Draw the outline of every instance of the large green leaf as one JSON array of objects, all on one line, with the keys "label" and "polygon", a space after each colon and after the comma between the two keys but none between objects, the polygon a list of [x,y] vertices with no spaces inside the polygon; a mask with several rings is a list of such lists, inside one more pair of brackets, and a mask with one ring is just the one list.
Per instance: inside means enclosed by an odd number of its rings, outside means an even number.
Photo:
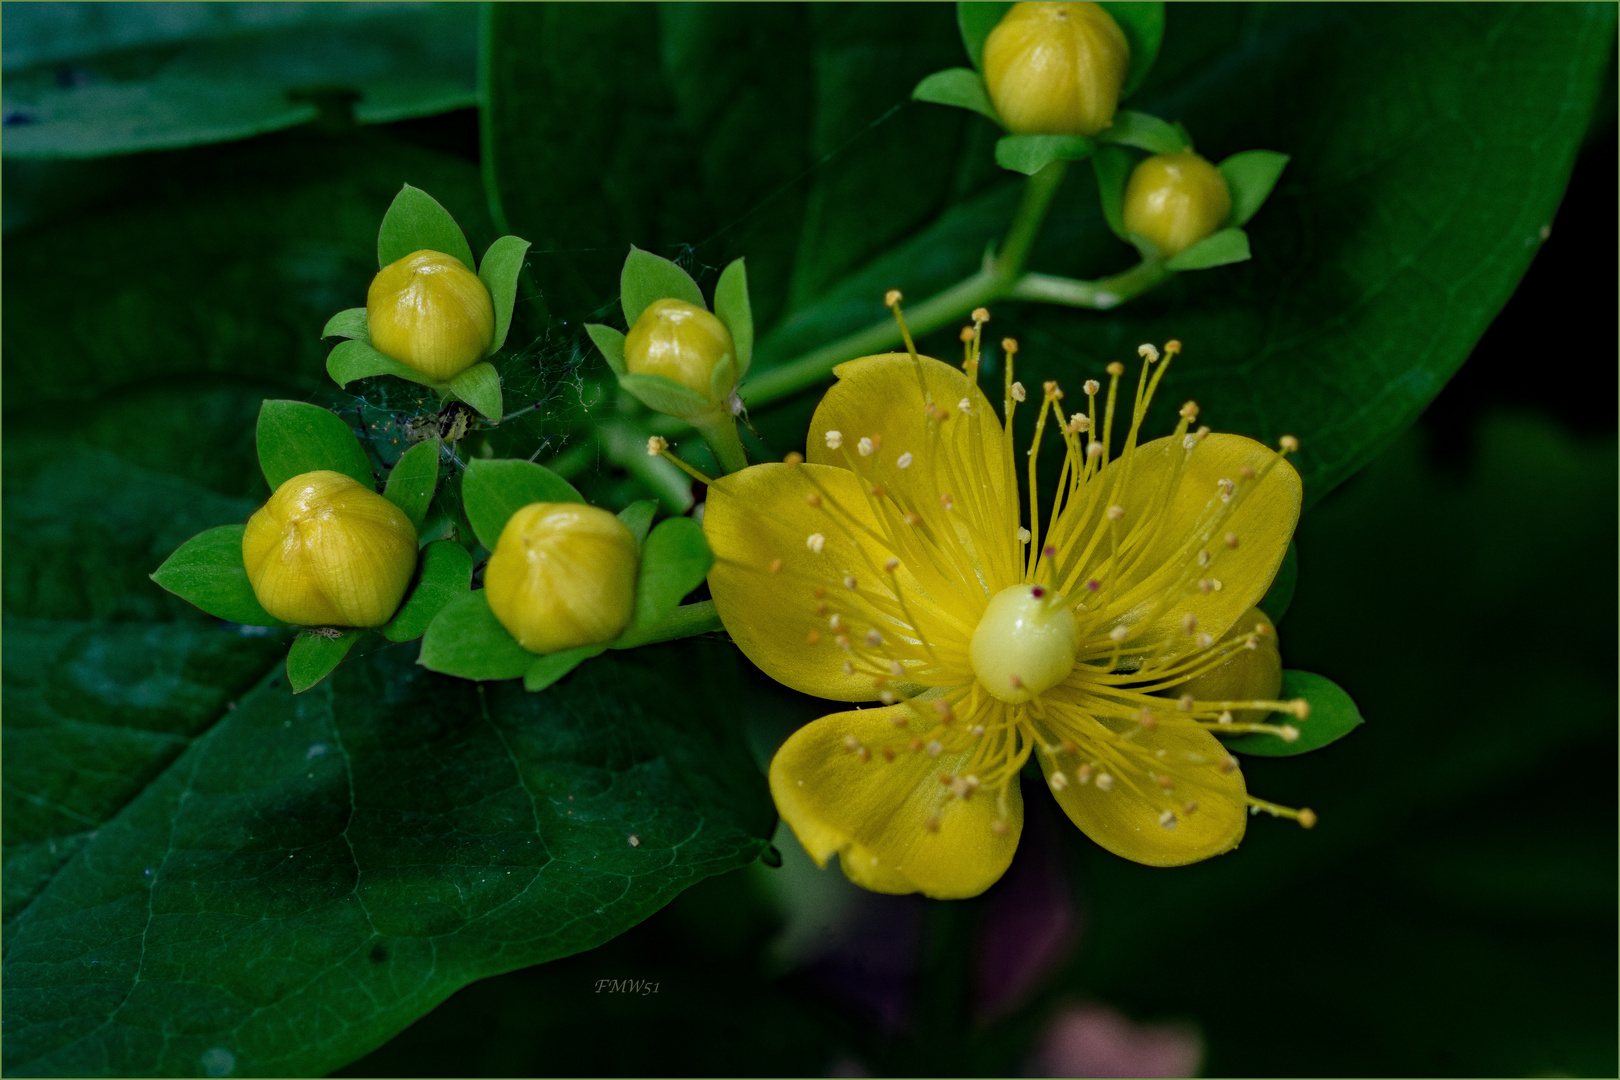
[{"label": "large green leaf", "polygon": [[475,12],[467,5],[288,5],[275,10],[206,3],[166,9],[160,18],[141,5],[65,4],[16,6],[6,12],[6,157],[94,157],[238,139],[308,122],[319,116],[323,103],[343,109],[351,101],[355,120],[374,124],[474,105]]}]

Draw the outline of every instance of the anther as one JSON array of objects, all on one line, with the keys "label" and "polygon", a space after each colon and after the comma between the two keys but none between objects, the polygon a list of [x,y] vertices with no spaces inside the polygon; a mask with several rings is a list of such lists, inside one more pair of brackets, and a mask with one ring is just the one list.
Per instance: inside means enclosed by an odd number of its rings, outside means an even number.
[{"label": "anther", "polygon": [[849,635],[841,634],[835,638],[835,644],[842,650],[847,652],[852,650]]},{"label": "anther", "polygon": [[1177,700],[1177,706],[1179,710],[1186,712],[1191,712],[1195,704],[1195,698],[1190,694],[1184,694]]},{"label": "anther", "polygon": [[1049,782],[1054,791],[1063,791],[1068,785],[1068,780],[1064,773],[1060,772],[1055,772],[1049,777]]},{"label": "anther", "polygon": [[973,786],[969,784],[965,778],[958,777],[951,782],[950,786],[953,793],[959,798],[965,799],[973,792]]},{"label": "anther", "polygon": [[1087,456],[1094,459],[1100,458],[1104,452],[1104,447],[1100,442],[1092,441],[1087,448]]},{"label": "anther", "polygon": [[921,751],[924,745],[923,740],[917,737],[913,737],[908,744],[908,748],[913,752]]},{"label": "anther", "polygon": [[1027,392],[1021,382],[1014,382],[1011,387],[1011,395],[1014,400],[1021,403],[1027,400]]},{"label": "anther", "polygon": [[1160,356],[1158,349],[1153,345],[1149,343],[1144,343],[1138,347],[1138,355],[1146,359],[1149,364],[1156,362]]},{"label": "anther", "polygon": [[954,509],[954,501],[950,493],[942,493],[939,498],[940,504],[942,508],[948,511]]},{"label": "anther", "polygon": [[1237,534],[1229,531],[1224,537],[1224,542],[1229,549],[1236,549],[1239,545],[1239,538]]},{"label": "anther", "polygon": [[835,450],[841,448],[843,437],[840,431],[834,430],[828,430],[825,434],[825,441],[827,448]]},{"label": "anther", "polygon": [[1020,526],[1016,532],[1017,539],[1020,544],[1027,544],[1031,538],[1031,534],[1027,528]]},{"label": "anther", "polygon": [[862,437],[857,444],[857,450],[860,456],[866,457],[871,455],[873,451],[873,445],[872,440],[868,437]]},{"label": "anther", "polygon": [[1217,719],[1217,722],[1224,725],[1233,723],[1234,718],[1232,713],[1228,710],[1227,711],[1223,711]]},{"label": "anther", "polygon": [[1144,708],[1138,713],[1137,720],[1140,726],[1144,730],[1151,731],[1156,729],[1158,725],[1157,721],[1150,709]]},{"label": "anther", "polygon": [[813,533],[807,538],[806,543],[807,548],[813,553],[820,554],[823,550],[825,543],[825,538],[823,534],[817,533]]},{"label": "anther", "polygon": [[943,745],[937,740],[930,740],[926,745],[926,751],[929,757],[936,758],[943,752]]},{"label": "anther", "polygon": [[1061,400],[1064,394],[1055,380],[1048,380],[1043,383],[1043,393],[1046,399],[1051,400]]},{"label": "anther", "polygon": [[897,660],[891,660],[889,667],[891,674],[897,677],[903,676],[905,672],[902,664]]},{"label": "anther", "polygon": [[883,440],[881,434],[875,434],[869,437],[874,451],[881,449]]},{"label": "anther", "polygon": [[885,561],[884,566],[885,571],[892,574],[899,568],[899,559],[892,557]]},{"label": "anther", "polygon": [[807,644],[812,645],[812,646],[818,644],[820,637],[819,631],[812,629],[807,633]]},{"label": "anther", "polygon": [[1011,687],[1015,690],[1023,688],[1024,682],[1018,674],[1011,672],[1008,676],[1008,681]]},{"label": "anther", "polygon": [[886,689],[880,692],[879,697],[880,702],[886,706],[893,706],[896,702],[896,695],[891,691]]},{"label": "anther", "polygon": [[1182,811],[1184,815],[1190,815],[1196,812],[1198,808],[1198,803],[1194,800],[1188,800],[1183,804]]},{"label": "anther", "polygon": [[1018,351],[1019,347],[1017,341],[1011,337],[1002,338],[1001,345],[1003,350],[1010,356],[1015,355]]},{"label": "anther", "polygon": [[842,583],[846,589],[853,591],[857,588],[857,581],[854,575],[850,574],[842,578]]},{"label": "anther", "polygon": [[1195,614],[1189,612],[1183,618],[1181,624],[1183,631],[1189,635],[1195,632],[1197,625],[1197,618]]},{"label": "anther", "polygon": [[1033,599],[1041,599],[1046,595],[1046,591],[1044,587],[1037,585],[1031,587],[1030,594]]},{"label": "anther", "polygon": [[972,736],[976,738],[981,737],[985,734],[985,728],[981,725],[977,725],[970,726],[969,731]]},{"label": "anther", "polygon": [[1236,770],[1238,763],[1236,758],[1228,754],[1220,763],[1219,767],[1222,774],[1229,774]]},{"label": "anther", "polygon": [[1056,545],[1048,544],[1043,547],[1042,552],[1043,557],[1050,559],[1056,558],[1057,552]]},{"label": "anther", "polygon": [[1257,475],[1256,470],[1251,466],[1246,464],[1240,467],[1240,476],[1244,479],[1254,479]]},{"label": "anther", "polygon": [[907,469],[913,462],[913,455],[909,452],[905,452],[897,459],[896,464],[899,469]]},{"label": "anther", "polygon": [[1078,782],[1082,784],[1089,782],[1092,772],[1092,766],[1088,763],[1082,763],[1075,771],[1075,775]]},{"label": "anther", "polygon": [[1304,699],[1296,699],[1291,703],[1293,715],[1297,718],[1302,720],[1308,718],[1310,714],[1310,707],[1308,702]]},{"label": "anther", "polygon": [[780,558],[774,558],[769,565],[769,569],[772,574],[776,574],[780,573],[783,567],[783,560]]},{"label": "anther", "polygon": [[1271,627],[1266,622],[1256,622],[1254,629],[1255,633],[1262,637],[1268,636],[1273,632]]},{"label": "anther", "polygon": [[884,305],[889,308],[893,308],[903,301],[903,295],[899,289],[889,289],[884,295]]},{"label": "anther", "polygon": [[969,398],[965,397],[960,399],[957,405],[958,410],[964,414],[971,414],[971,402]]},{"label": "anther", "polygon": [[1196,558],[1197,563],[1200,567],[1209,565],[1212,557],[1207,549],[1200,549]]},{"label": "anther", "polygon": [[871,629],[865,634],[864,639],[867,645],[874,648],[881,646],[883,640],[881,635],[876,629]]},{"label": "anther", "polygon": [[1182,343],[1176,339],[1172,339],[1165,344],[1164,351],[1167,356],[1173,356],[1179,353],[1182,349]]},{"label": "anther", "polygon": [[1167,809],[1160,814],[1158,818],[1158,822],[1160,826],[1168,830],[1174,829],[1177,823],[1177,819],[1174,811]]},{"label": "anther", "polygon": [[806,504],[812,507],[819,507],[822,502],[821,497],[815,493],[808,493],[805,497]]},{"label": "anther", "polygon": [[843,744],[848,751],[853,752],[857,750],[860,745],[859,740],[853,735],[847,735],[843,741]]},{"label": "anther", "polygon": [[1094,396],[1100,391],[1101,385],[1099,381],[1094,379],[1089,379],[1083,385],[1084,392],[1089,396]]},{"label": "anther", "polygon": [[965,344],[974,341],[975,333],[972,327],[963,327],[959,333],[959,340]]},{"label": "anther", "polygon": [[991,318],[991,314],[987,308],[981,306],[974,309],[971,313],[971,319],[976,323],[981,324],[989,322]]},{"label": "anther", "polygon": [[942,718],[949,716],[952,711],[951,705],[945,701],[941,700],[933,702],[933,709]]},{"label": "anther", "polygon": [[1213,583],[1211,579],[1205,578],[1199,581],[1197,586],[1200,592],[1204,594],[1210,593],[1213,589]]},{"label": "anther", "polygon": [[1196,636],[1195,641],[1196,646],[1200,649],[1208,649],[1213,645],[1214,641],[1213,636],[1206,632],[1201,632]]},{"label": "anther", "polygon": [[925,408],[926,414],[932,419],[939,421],[943,421],[949,418],[949,412],[943,406],[931,404]]},{"label": "anther", "polygon": [[654,435],[650,437],[647,442],[647,455],[650,457],[658,457],[668,449],[668,441],[663,437]]},{"label": "anther", "polygon": [[836,632],[842,630],[843,626],[841,617],[838,613],[833,613],[829,620],[829,625],[830,629]]},{"label": "anther", "polygon": [[1284,725],[1279,728],[1277,733],[1284,742],[1291,743],[1296,742],[1299,737],[1299,729],[1291,725]]},{"label": "anther", "polygon": [[1283,454],[1298,452],[1299,447],[1299,442],[1297,438],[1291,435],[1284,435],[1279,440],[1279,446]]},{"label": "anther", "polygon": [[796,451],[790,451],[783,459],[784,464],[791,466],[796,466],[800,464],[804,461],[804,456]]},{"label": "anther", "polygon": [[891,725],[902,730],[908,726],[909,718],[903,713],[897,715],[891,719]]},{"label": "anther", "polygon": [[1123,626],[1119,626],[1110,631],[1109,635],[1110,639],[1116,642],[1122,642],[1128,637],[1129,631],[1127,627]]},{"label": "anther", "polygon": [[1059,746],[1059,751],[1071,755],[1077,752],[1077,745],[1070,739],[1065,738]]},{"label": "anther", "polygon": [[818,617],[824,617],[828,614],[829,606],[824,602],[815,605],[814,612]]},{"label": "anther", "polygon": [[866,747],[862,746],[857,752],[857,756],[863,763],[870,761],[871,757],[870,750]]},{"label": "anther", "polygon": [[1083,433],[1089,430],[1090,424],[1089,420],[1084,414],[1076,413],[1071,415],[1065,428],[1066,433],[1072,435]]},{"label": "anther", "polygon": [[1114,783],[1114,778],[1109,774],[1103,773],[1098,775],[1095,782],[1095,786],[1100,790],[1105,791],[1111,790]]},{"label": "anther", "polygon": [[852,661],[847,660],[842,663],[842,670],[846,676],[850,676],[854,674],[854,667]]},{"label": "anther", "polygon": [[924,823],[925,828],[932,833],[938,833],[940,829],[940,822],[937,816],[930,816]]},{"label": "anther", "polygon": [[1223,503],[1230,501],[1235,491],[1235,484],[1229,479],[1224,478],[1216,482],[1221,493],[1220,497]]},{"label": "anther", "polygon": [[[826,593],[825,586],[817,583],[813,590],[813,595],[818,599],[825,597]],[[818,614],[825,614],[824,605],[822,610],[818,610]]]},{"label": "anther", "polygon": [[1123,507],[1118,505],[1108,506],[1105,512],[1106,517],[1112,521],[1118,521],[1122,519],[1125,512]]},{"label": "anther", "polygon": [[904,523],[911,526],[917,526],[921,521],[920,516],[914,513],[906,513],[903,518]]},{"label": "anther", "polygon": [[890,747],[884,747],[881,752],[886,761],[891,762],[895,759],[895,751]]},{"label": "anther", "polygon": [[1174,782],[1173,778],[1167,775],[1161,774],[1154,777],[1155,781],[1163,790],[1168,791],[1173,790],[1174,786]]},{"label": "anther", "polygon": [[1117,361],[1111,363],[1105,368],[1106,372],[1112,376],[1117,377],[1122,376],[1125,371],[1124,365]]},{"label": "anther", "polygon": [[1008,833],[1009,827],[1005,821],[998,819],[991,823],[990,828],[995,835],[1004,836]]},{"label": "anther", "polygon": [[1313,828],[1317,822],[1317,815],[1310,808],[1303,808],[1298,812],[1297,819],[1302,828],[1309,829]]},{"label": "anther", "polygon": [[1190,421],[1196,419],[1199,413],[1199,407],[1195,401],[1189,400],[1183,404],[1179,411],[1181,417]]}]

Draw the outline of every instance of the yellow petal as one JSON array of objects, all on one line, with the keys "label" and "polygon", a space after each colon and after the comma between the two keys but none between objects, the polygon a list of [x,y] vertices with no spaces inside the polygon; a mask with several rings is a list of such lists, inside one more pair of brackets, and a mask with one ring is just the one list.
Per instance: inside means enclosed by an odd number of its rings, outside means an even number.
[{"label": "yellow petal", "polygon": [[[1111,463],[1092,483],[1100,485],[1096,498],[1082,493],[1058,525],[1060,574],[1081,583],[1092,576],[1102,581],[1109,619],[1100,629],[1122,624],[1136,627],[1132,639],[1145,643],[1163,641],[1179,650],[1192,644],[1182,625],[1187,614],[1195,615],[1197,628],[1218,638],[1263,597],[1282,562],[1299,516],[1301,481],[1293,467],[1264,445],[1239,435],[1208,434],[1190,453],[1173,493],[1166,498],[1165,481],[1188,452],[1171,437],[1145,443],[1130,456]],[[1102,517],[1110,505],[1121,507],[1120,536],[1143,526],[1154,531],[1143,547],[1128,547],[1116,581],[1109,560],[1108,524]],[[1230,513],[1217,517],[1225,479],[1236,485]],[[1082,564],[1086,541],[1100,529],[1103,537]],[[1206,592],[1197,586],[1204,578],[1220,584]],[[1255,471],[1254,480],[1243,479],[1245,466]],[[1208,552],[1208,565],[1199,566],[1200,552]],[[1237,538],[1237,547],[1228,546],[1227,535]]]},{"label": "yellow petal", "polygon": [[[837,713],[817,720],[796,731],[778,751],[770,766],[770,785],[778,810],[809,854],[822,866],[835,853],[849,879],[865,888],[886,893],[920,892],[937,900],[977,896],[1002,876],[1010,863],[1022,828],[1023,807],[1016,779],[1003,793],[980,789],[964,800],[939,780],[941,775],[954,776],[966,768],[971,751],[934,757],[907,749],[902,731],[891,724],[896,716],[916,717],[909,705]],[[869,751],[869,761],[845,745],[850,736]],[[894,761],[885,760],[884,746],[897,750]],[[1004,820],[1006,831],[997,834],[992,825]]]},{"label": "yellow petal", "polygon": [[[873,674],[890,675],[886,661],[879,664],[861,639],[871,629],[880,633],[884,649],[905,647],[910,623],[883,616],[871,604],[890,605],[890,615],[899,610],[885,566],[892,551],[877,538],[884,535],[857,477],[847,470],[814,465],[763,464],[722,477],[709,490],[702,526],[716,560],[707,580],[723,624],[746,656],[774,679],[803,692],[832,700],[863,701],[879,697]],[[907,607],[943,662],[961,658],[947,673],[907,674],[911,681],[960,683],[971,677],[965,664],[970,627],[931,599],[905,566],[895,570]],[[853,637],[854,652],[844,652],[835,642],[840,633]],[[922,664],[913,647],[903,665],[909,673]],[[846,660],[856,661],[853,675],[843,671]],[[841,613],[841,625],[834,628],[829,616]]]},{"label": "yellow petal", "polygon": [[[1092,840],[1118,856],[1152,866],[1180,866],[1235,849],[1244,834],[1247,816],[1246,790],[1240,771],[1222,772],[1219,764],[1231,756],[1213,736],[1189,721],[1166,721],[1151,731],[1136,729],[1130,739],[1148,753],[1110,756],[1081,781],[1072,764],[1060,789],[1050,784],[1051,776],[1062,765],[1037,744],[1037,753],[1055,798],[1072,821]],[[1100,789],[1096,780],[1105,772],[1113,781],[1107,790]],[[1174,785],[1166,791],[1155,777],[1168,776]]]}]

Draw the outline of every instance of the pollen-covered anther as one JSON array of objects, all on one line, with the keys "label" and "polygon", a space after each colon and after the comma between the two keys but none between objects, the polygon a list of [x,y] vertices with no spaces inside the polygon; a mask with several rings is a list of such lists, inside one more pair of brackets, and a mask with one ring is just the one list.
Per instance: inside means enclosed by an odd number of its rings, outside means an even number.
[{"label": "pollen-covered anther", "polygon": [[871,456],[873,452],[873,445],[872,440],[868,437],[862,437],[857,444],[857,450],[860,456],[865,457]]},{"label": "pollen-covered anther", "polygon": [[1020,526],[1016,532],[1017,539],[1020,544],[1027,544],[1031,538],[1031,534],[1027,528]]},{"label": "pollen-covered anther", "polygon": [[904,713],[891,718],[891,725],[899,729],[905,729],[909,724],[909,719]]},{"label": "pollen-covered anther", "polygon": [[937,740],[930,740],[926,745],[925,750],[930,758],[938,758],[943,751],[943,745]]},{"label": "pollen-covered anther", "polygon": [[1151,710],[1147,708],[1143,708],[1137,715],[1137,722],[1143,730],[1151,731],[1157,729],[1158,723]]},{"label": "pollen-covered anther", "polygon": [[1068,785],[1068,781],[1066,775],[1060,771],[1054,773],[1049,777],[1049,782],[1054,791],[1063,791]]},{"label": "pollen-covered anther", "polygon": [[982,737],[985,733],[985,728],[981,725],[976,724],[969,727],[969,732],[974,738]]},{"label": "pollen-covered anther", "polygon": [[841,448],[843,439],[842,432],[835,430],[828,430],[825,434],[825,443],[828,448],[836,450]]},{"label": "pollen-covered anther", "polygon": [[972,408],[971,402],[969,398],[963,397],[957,404],[958,410],[964,414],[971,414]]},{"label": "pollen-covered anther", "polygon": [[1233,723],[1234,719],[1233,715],[1229,709],[1221,713],[1217,719],[1217,723],[1225,725]]},{"label": "pollen-covered anther", "polygon": [[842,579],[842,583],[846,589],[853,591],[857,589],[857,580],[853,574],[848,574]]},{"label": "pollen-covered anther", "polygon": [[816,645],[820,639],[820,635],[819,631],[812,629],[807,633],[807,644],[812,645]]},{"label": "pollen-covered anther", "polygon": [[1024,402],[1027,398],[1027,391],[1021,382],[1013,382],[1011,388],[1011,395],[1015,402]]},{"label": "pollen-covered anther", "polygon": [[1123,507],[1118,505],[1112,505],[1107,508],[1105,514],[1108,519],[1112,521],[1120,521],[1124,516],[1125,512]]},{"label": "pollen-covered anther", "polygon": [[847,676],[854,675],[854,667],[852,662],[848,660],[843,662],[842,667],[843,673]]},{"label": "pollen-covered anther", "polygon": [[891,660],[889,667],[891,674],[897,677],[904,675],[905,671],[903,665],[897,660]]},{"label": "pollen-covered anther", "polygon": [[1183,347],[1181,342],[1176,339],[1172,339],[1164,345],[1164,351],[1167,356],[1173,356],[1179,354]]},{"label": "pollen-covered anther", "polygon": [[991,314],[989,310],[982,306],[978,306],[971,312],[970,317],[974,323],[979,324],[988,323],[991,319]]},{"label": "pollen-covered anther", "polygon": [[1129,628],[1125,626],[1119,626],[1110,631],[1109,635],[1110,639],[1116,642],[1123,642],[1129,635]]},{"label": "pollen-covered anther", "polygon": [[769,571],[773,574],[779,574],[783,567],[783,560],[780,558],[774,558],[769,565]]},{"label": "pollen-covered anther", "polygon": [[1094,396],[1101,390],[1101,385],[1099,381],[1094,379],[1089,379],[1083,385],[1084,392],[1089,396]]},{"label": "pollen-covered anther", "polygon": [[895,750],[891,747],[884,747],[881,752],[886,762],[893,762],[895,758]]},{"label": "pollen-covered anther", "polygon": [[1310,714],[1310,707],[1308,701],[1302,699],[1294,699],[1291,703],[1291,711],[1295,717],[1302,720],[1308,718]]},{"label": "pollen-covered anther", "polygon": [[1085,784],[1089,782],[1093,771],[1092,766],[1088,763],[1082,763],[1075,771],[1076,780],[1081,784]]},{"label": "pollen-covered anther", "polygon": [[1095,783],[1096,788],[1103,791],[1110,791],[1114,783],[1114,779],[1109,773],[1102,773],[1097,776]]},{"label": "pollen-covered anther", "polygon": [[1313,828],[1317,822],[1317,815],[1310,808],[1303,808],[1298,812],[1297,819],[1302,828],[1309,829]]},{"label": "pollen-covered anther", "polygon": [[1106,366],[1105,370],[1110,376],[1119,377],[1125,373],[1125,368],[1123,364],[1115,360]]},{"label": "pollen-covered anther", "polygon": [[967,778],[963,777],[956,777],[950,784],[953,793],[960,799],[965,799],[969,797],[975,789],[975,785],[969,783]]},{"label": "pollen-covered anther", "polygon": [[1291,435],[1284,435],[1279,440],[1279,448],[1283,454],[1293,453],[1299,450],[1299,442],[1297,438]]},{"label": "pollen-covered anther", "polygon": [[896,696],[892,691],[885,689],[879,693],[879,699],[882,704],[886,706],[891,706],[895,704],[897,700]]},{"label": "pollen-covered anther", "polygon": [[835,612],[829,618],[829,628],[836,632],[841,631],[843,627],[843,622],[840,614]]},{"label": "pollen-covered anther", "polygon": [[1200,632],[1195,638],[1195,643],[1198,649],[1209,649],[1214,643],[1214,638],[1208,632]]},{"label": "pollen-covered anther", "polygon": [[1200,592],[1204,594],[1209,594],[1214,589],[1214,584],[1211,579],[1205,578],[1199,581],[1197,586]]},{"label": "pollen-covered anther", "polygon": [[897,289],[890,289],[885,292],[883,302],[886,307],[893,308],[902,302],[903,298],[902,292]]},{"label": "pollen-covered anther", "polygon": [[1018,352],[1019,348],[1018,342],[1013,337],[1004,337],[1001,342],[1001,347],[1009,356],[1014,355]]},{"label": "pollen-covered anther", "polygon": [[668,443],[666,439],[660,436],[650,436],[647,442],[647,455],[650,457],[659,457],[668,447]]},{"label": "pollen-covered anther", "polygon": [[1084,413],[1075,413],[1070,416],[1065,429],[1067,433],[1072,435],[1088,432],[1090,427],[1090,420]]},{"label": "pollen-covered anther", "polygon": [[835,639],[835,644],[842,650],[847,652],[852,651],[850,638],[845,634],[840,634]]},{"label": "pollen-covered anther", "polygon": [[1238,763],[1236,758],[1228,754],[1219,764],[1220,771],[1224,774],[1229,774],[1235,771],[1238,767]]},{"label": "pollen-covered anther", "polygon": [[973,341],[975,336],[975,330],[970,326],[964,326],[959,333],[959,340],[965,344]]},{"label": "pollen-covered anther", "polygon": [[1009,827],[1004,820],[998,819],[991,823],[990,828],[995,835],[1004,836],[1009,832]]},{"label": "pollen-covered anther", "polygon": [[1064,395],[1058,383],[1054,380],[1048,380],[1043,383],[1043,393],[1045,398],[1052,401],[1061,400]]},{"label": "pollen-covered anther", "polygon": [[1182,418],[1192,421],[1196,419],[1199,413],[1199,407],[1195,401],[1189,400],[1180,407],[1179,414]]},{"label": "pollen-covered anther", "polygon": [[950,703],[940,700],[933,703],[933,709],[940,718],[942,723],[947,722],[953,711]]},{"label": "pollen-covered anther", "polygon": [[1168,830],[1174,829],[1177,824],[1177,818],[1173,810],[1167,809],[1160,814],[1157,820],[1159,825]]},{"label": "pollen-covered anther", "polygon": [[823,551],[826,541],[825,535],[818,533],[813,533],[806,539],[806,546],[812,553],[819,554]]},{"label": "pollen-covered anther", "polygon": [[1298,740],[1300,733],[1298,729],[1292,725],[1282,725],[1277,732],[1278,736],[1288,743],[1292,743]]},{"label": "pollen-covered anther", "polygon": [[940,819],[936,816],[931,816],[924,821],[924,826],[930,833],[938,833],[940,829]]},{"label": "pollen-covered anther", "polygon": [[790,466],[796,466],[803,463],[805,457],[796,451],[791,451],[783,457],[783,463]]},{"label": "pollen-covered anther", "polygon": [[1223,502],[1229,502],[1233,496],[1235,490],[1235,486],[1234,482],[1226,478],[1217,481],[1217,485],[1220,491],[1220,497]]},{"label": "pollen-covered anther", "polygon": [[1159,350],[1153,345],[1149,343],[1144,343],[1138,347],[1138,355],[1146,359],[1149,364],[1156,362],[1160,356]]},{"label": "pollen-covered anther", "polygon": [[1241,477],[1246,480],[1253,479],[1257,476],[1256,470],[1251,465],[1244,464],[1239,471]]},{"label": "pollen-covered anther", "polygon": [[1099,459],[1103,456],[1105,449],[1102,443],[1094,441],[1087,446],[1087,456],[1093,459]]},{"label": "pollen-covered anther", "polygon": [[857,750],[857,757],[864,763],[871,760],[871,752],[867,747],[863,746]]},{"label": "pollen-covered anther", "polygon": [[865,643],[870,647],[876,648],[882,645],[883,639],[880,633],[877,630],[873,629],[868,631],[864,636]]},{"label": "pollen-covered anther", "polygon": [[812,507],[818,507],[823,503],[820,495],[813,493],[808,493],[805,497],[806,504]]},{"label": "pollen-covered anther", "polygon": [[1210,553],[1207,549],[1200,549],[1196,557],[1197,564],[1201,567],[1209,565],[1211,561],[1212,557]]},{"label": "pollen-covered anther", "polygon": [[899,567],[899,558],[891,557],[884,562],[884,570],[892,575]]},{"label": "pollen-covered anther", "polygon": [[1236,549],[1239,545],[1239,538],[1237,534],[1232,532],[1227,532],[1222,540],[1229,549]]},{"label": "pollen-covered anther", "polygon": [[847,735],[843,741],[844,747],[850,752],[856,752],[860,747],[860,743],[857,737],[853,735]]},{"label": "pollen-covered anther", "polygon": [[950,493],[942,493],[939,497],[940,504],[942,508],[948,511],[954,509],[954,500]]},{"label": "pollen-covered anther", "polygon": [[910,467],[914,460],[913,456],[909,451],[900,455],[896,462],[896,467],[903,470]]},{"label": "pollen-covered anther", "polygon": [[902,520],[909,526],[915,526],[921,523],[921,517],[914,513],[908,513],[904,515]]},{"label": "pollen-covered anther", "polygon": [[1186,712],[1192,712],[1196,703],[1194,697],[1190,694],[1182,694],[1177,701],[1177,706],[1179,710]]},{"label": "pollen-covered anther", "polygon": [[1257,621],[1254,628],[1254,633],[1261,637],[1269,636],[1273,631],[1271,626],[1267,622]]},{"label": "pollen-covered anther", "polygon": [[1188,612],[1183,618],[1181,624],[1183,631],[1191,636],[1196,630],[1198,621],[1196,614]]}]

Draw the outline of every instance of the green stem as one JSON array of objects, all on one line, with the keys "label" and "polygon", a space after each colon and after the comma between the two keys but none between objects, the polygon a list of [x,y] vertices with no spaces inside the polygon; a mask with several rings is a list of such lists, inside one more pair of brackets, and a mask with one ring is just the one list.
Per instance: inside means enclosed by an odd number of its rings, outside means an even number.
[{"label": "green stem", "polygon": [[613,649],[626,649],[694,636],[723,629],[713,599],[678,607],[669,615],[653,626],[640,631],[630,631],[613,644]]},{"label": "green stem", "polygon": [[708,421],[701,421],[694,424],[714,454],[722,473],[732,473],[747,467],[748,462],[738,432],[735,418],[727,413]]},{"label": "green stem", "polygon": [[1022,275],[1005,294],[1007,298],[1055,303],[1099,310],[1108,310],[1162,283],[1173,275],[1161,264],[1144,262],[1122,273],[1095,281],[1089,281],[1030,272]]}]

